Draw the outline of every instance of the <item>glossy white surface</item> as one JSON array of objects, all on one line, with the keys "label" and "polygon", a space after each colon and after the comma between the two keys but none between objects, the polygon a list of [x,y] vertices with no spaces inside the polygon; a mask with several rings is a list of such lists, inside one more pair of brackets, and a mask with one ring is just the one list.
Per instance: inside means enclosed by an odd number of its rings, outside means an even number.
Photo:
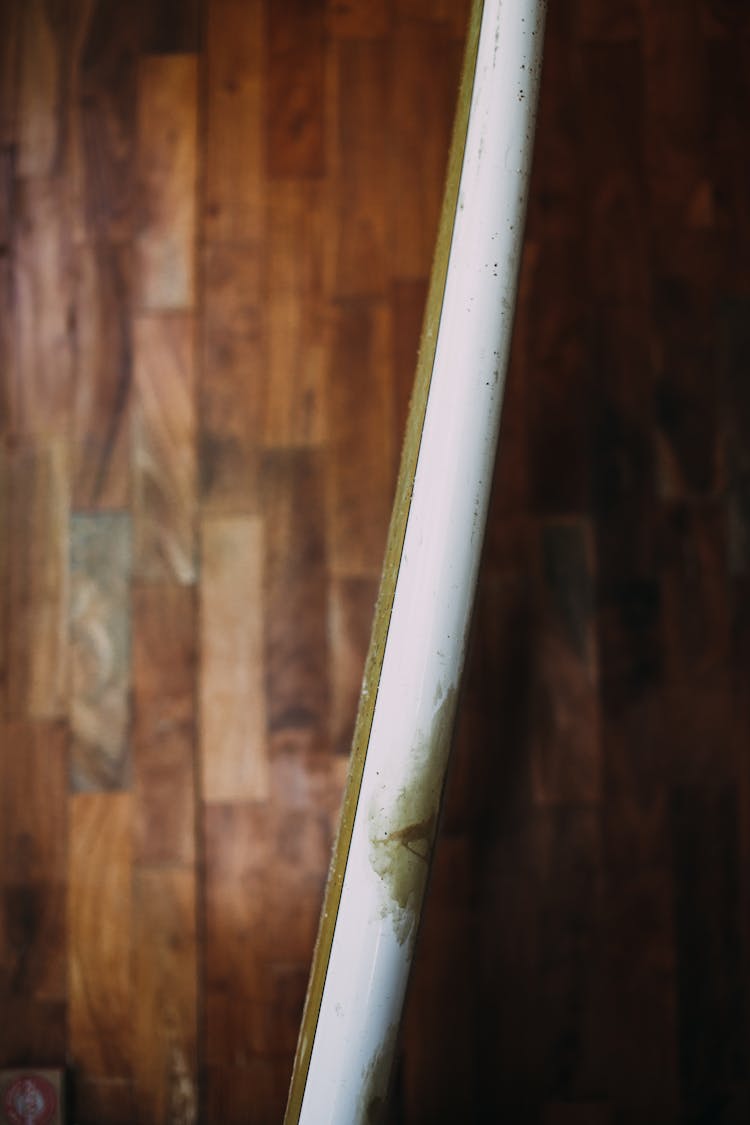
[{"label": "glossy white surface", "polygon": [[515,301],[542,44],[544,4],[538,0],[485,0],[463,168],[434,367],[403,553],[340,906],[300,1118],[303,1125],[347,1125],[368,1120],[368,1106],[388,1072],[405,991],[421,902],[397,904],[372,842],[394,828],[405,793],[422,784],[436,785],[428,754],[436,722],[447,718],[461,675],[490,490]]}]

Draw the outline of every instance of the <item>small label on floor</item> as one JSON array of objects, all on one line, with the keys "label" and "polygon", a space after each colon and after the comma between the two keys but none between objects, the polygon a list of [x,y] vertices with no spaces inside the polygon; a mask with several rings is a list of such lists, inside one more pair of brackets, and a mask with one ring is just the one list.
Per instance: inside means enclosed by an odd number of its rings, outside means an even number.
[{"label": "small label on floor", "polygon": [[63,1072],[59,1070],[16,1069],[0,1071],[0,1125],[64,1125]]}]

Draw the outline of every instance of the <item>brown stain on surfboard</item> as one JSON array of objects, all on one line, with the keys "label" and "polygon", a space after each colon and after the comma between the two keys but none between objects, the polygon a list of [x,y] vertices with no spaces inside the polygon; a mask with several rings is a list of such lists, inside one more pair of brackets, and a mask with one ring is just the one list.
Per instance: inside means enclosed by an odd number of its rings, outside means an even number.
[{"label": "brown stain on surfboard", "polygon": [[456,708],[456,688],[451,688],[444,696],[435,714],[429,733],[418,741],[412,754],[413,765],[410,778],[390,808],[382,808],[375,793],[369,809],[369,863],[381,879],[383,887],[382,917],[390,916],[400,944],[415,937],[416,924],[426,885],[433,842],[436,834]]}]

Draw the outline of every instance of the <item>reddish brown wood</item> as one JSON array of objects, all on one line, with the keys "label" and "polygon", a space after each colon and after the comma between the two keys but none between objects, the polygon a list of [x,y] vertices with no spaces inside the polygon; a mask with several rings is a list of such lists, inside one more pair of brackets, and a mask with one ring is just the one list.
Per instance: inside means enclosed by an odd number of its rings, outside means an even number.
[{"label": "reddish brown wood", "polygon": [[134,369],[132,448],[134,542],[134,573],[140,581],[172,581],[187,585],[196,579],[196,450],[194,321],[191,315],[159,315],[139,316],[133,325]]},{"label": "reddish brown wood", "polygon": [[320,457],[305,451],[279,452],[264,455],[261,478],[265,507],[265,548],[263,562],[263,581],[266,603],[264,617],[264,688],[268,718],[268,730],[272,740],[301,737],[306,743],[325,751],[328,744],[328,628],[325,589],[326,563],[322,465]]},{"label": "reddish brown wood", "polygon": [[264,34],[264,6],[261,0],[212,0],[207,9],[205,81],[205,142],[203,179],[204,237],[210,242],[253,244],[261,238],[264,215],[263,130],[265,104],[261,82]]},{"label": "reddish brown wood", "polygon": [[197,61],[191,54],[148,57],[141,62],[138,78],[138,167],[141,213],[136,244],[137,278],[135,293],[136,308],[151,310],[192,308],[195,297],[195,259],[197,164]]},{"label": "reddish brown wood", "polygon": [[267,19],[266,81],[268,94],[268,109],[266,125],[266,166],[271,177],[319,177],[325,172],[325,57],[324,22],[325,0],[283,0],[270,6]]},{"label": "reddish brown wood", "polygon": [[215,244],[207,247],[204,258],[200,369],[198,399],[199,463],[200,491],[204,509],[231,514],[258,512],[258,455],[264,406],[273,393],[272,386],[265,386],[258,375],[265,367],[265,321],[261,309],[262,273],[257,247]]},{"label": "reddish brown wood", "polygon": [[189,587],[138,584],[132,592],[133,663],[133,785],[136,798],[134,855],[139,864],[179,864],[189,868],[195,860],[196,846],[194,765],[196,752],[197,617],[195,592]]},{"label": "reddish brown wood", "polygon": [[[389,144],[387,128],[391,73],[386,45],[381,41],[354,41],[335,45],[333,49],[335,113],[334,119],[332,170],[335,185],[333,198],[337,217],[332,233],[335,258],[334,281],[336,295],[344,297],[385,294],[390,249],[391,215],[387,196]],[[364,135],[369,139],[365,146],[359,141]]]},{"label": "reddish brown wood", "polygon": [[68,968],[69,1019],[68,1039],[71,1062],[86,1080],[128,1082],[133,1075],[136,998],[132,974],[133,932],[132,839],[133,802],[130,794],[93,793],[73,795],[69,804],[70,846],[68,868],[68,930],[70,945]]},{"label": "reddish brown wood", "polygon": [[73,405],[73,502],[76,507],[90,509],[114,509],[127,507],[130,497],[130,418],[132,378],[132,341],[131,318],[132,254],[129,246],[98,240],[82,244],[77,254],[76,319],[76,375]]},{"label": "reddish brown wood", "polygon": [[[393,427],[392,352],[390,309],[381,302],[353,300],[339,302],[336,311],[332,359],[328,380],[329,441],[328,536],[331,567],[335,574],[377,577],[380,572],[395,480],[395,451],[392,442]],[[364,394],[369,406],[365,415],[358,410]]]}]

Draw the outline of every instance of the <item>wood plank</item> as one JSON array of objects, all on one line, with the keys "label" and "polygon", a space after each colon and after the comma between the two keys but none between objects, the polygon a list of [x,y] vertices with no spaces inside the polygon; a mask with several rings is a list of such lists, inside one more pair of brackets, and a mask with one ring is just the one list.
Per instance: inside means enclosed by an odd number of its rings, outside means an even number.
[{"label": "wood plank", "polygon": [[706,41],[708,75],[707,80],[711,129],[710,148],[711,155],[710,178],[705,184],[702,195],[709,201],[708,217],[720,235],[725,258],[722,272],[724,277],[731,280],[731,292],[748,298],[748,231],[750,227],[750,173],[743,155],[747,150],[750,126],[743,110],[748,94],[747,58],[748,48],[747,13],[739,6],[722,6],[720,12],[715,5],[712,14],[722,22],[722,35]]},{"label": "wood plank", "polygon": [[73,795],[69,803],[70,845],[68,878],[69,990],[69,1053],[72,1064],[90,1079],[127,1080],[131,1077],[134,1054],[134,986],[132,976],[133,932],[132,890],[132,799],[129,794],[98,793]]},{"label": "wood plank", "polygon": [[[388,308],[383,303],[352,300],[338,303],[336,309],[333,346],[327,394],[330,455],[327,500],[328,551],[333,572],[341,576],[379,577],[381,569],[395,482],[393,428],[393,404],[391,322]],[[368,405],[366,413],[360,407],[365,399]]]},{"label": "wood plank", "polygon": [[645,92],[647,111],[645,119],[645,152],[651,216],[654,227],[664,229],[690,225],[690,214],[706,180],[710,181],[708,158],[711,128],[707,114],[705,49],[701,34],[697,0],[659,2],[644,0],[642,14]]},{"label": "wood plank", "polygon": [[657,530],[655,453],[653,437],[655,424],[653,361],[649,349],[649,315],[641,306],[597,304],[592,335],[591,364],[596,374],[591,401],[595,472],[592,481],[592,499],[596,522],[597,554],[601,574],[610,582],[619,580],[650,579],[656,568]]},{"label": "wood plank", "polygon": [[263,642],[264,530],[259,518],[239,517],[204,517],[202,528],[202,571],[200,621],[201,668],[200,675],[200,756],[203,800],[211,801],[264,800],[268,792]]},{"label": "wood plank", "polygon": [[547,238],[581,240],[584,234],[584,196],[582,174],[585,156],[581,143],[585,111],[580,98],[581,75],[576,41],[575,10],[571,5],[550,5],[547,13],[543,60],[532,173],[528,197],[527,241],[542,241],[542,249]]},{"label": "wood plank", "polygon": [[112,7],[102,3],[74,5],[75,27],[69,90],[68,147],[66,173],[70,192],[74,200],[76,237],[82,240],[131,242],[135,233],[138,181],[137,143],[138,60],[143,41],[143,18],[145,5],[137,1]]},{"label": "wood plank", "polygon": [[394,0],[397,20],[405,22],[427,23],[432,22],[446,25],[457,38],[461,39],[465,36],[468,24],[470,4],[470,0]]},{"label": "wood plank", "polygon": [[138,85],[138,165],[142,219],[136,242],[136,307],[147,310],[189,309],[194,305],[197,171],[197,68],[195,55],[162,55],[143,59],[140,66]]},{"label": "wood plank", "polygon": [[[626,302],[642,307],[648,300],[651,281],[650,237],[644,160],[646,104],[640,93],[643,86],[643,63],[640,41],[586,44],[579,48],[579,97],[582,108],[581,153],[584,170],[582,187],[587,207],[586,230],[589,288],[594,298],[606,302]],[[621,95],[625,89],[633,92],[627,98]]]},{"label": "wood plank", "polygon": [[69,505],[68,448],[63,440],[53,439],[32,445],[20,444],[8,451],[7,462],[9,477],[6,494],[8,547],[7,564],[7,674],[6,711],[9,716],[45,719],[60,718],[67,715],[68,661],[67,613],[69,570],[67,537]]},{"label": "wood plank", "polygon": [[136,585],[132,597],[133,661],[133,773],[135,808],[135,861],[150,864],[191,864],[195,856],[195,744],[196,732],[195,699],[197,614],[193,589],[171,585]]},{"label": "wood plank", "polygon": [[77,1074],[75,1081],[74,1101],[76,1122],[80,1125],[101,1125],[105,1122],[109,1125],[132,1125],[136,1118],[136,1112],[132,1079],[93,1079],[84,1074]]},{"label": "wood plank", "polygon": [[84,243],[77,251],[76,320],[76,373],[73,411],[73,503],[79,509],[114,509],[127,507],[130,491],[130,411],[132,374],[131,307],[131,254],[128,246],[99,241]]},{"label": "wood plank", "polygon": [[138,316],[134,324],[133,480],[134,566],[136,576],[142,581],[169,580],[188,585],[195,580],[195,494],[196,490],[195,429],[194,319],[191,315]]},{"label": "wood plank", "polygon": [[10,254],[13,236],[15,173],[15,154],[12,148],[0,148],[0,255],[4,258]]},{"label": "wood plank", "polygon": [[4,438],[0,432],[0,724],[9,714],[8,700],[10,685],[10,671],[11,653],[14,648],[10,627],[11,560],[10,539],[11,520],[10,493],[11,482],[10,461]]},{"label": "wood plank", "polygon": [[17,212],[14,267],[16,364],[14,394],[14,419],[18,432],[42,436],[67,433],[72,406],[74,371],[74,307],[72,267],[63,185],[61,181],[39,179],[19,181],[16,196]]},{"label": "wood plank", "polygon": [[0,756],[0,869],[3,881],[21,883],[25,880],[63,882],[66,874],[66,854],[67,734],[64,724],[56,721],[45,722],[12,721],[0,724],[3,752]]},{"label": "wood plank", "polygon": [[267,20],[266,77],[266,167],[271,178],[296,177],[321,177],[325,171],[325,49],[324,28],[325,0],[284,0],[269,6]]},{"label": "wood plank", "polygon": [[629,706],[637,702],[663,682],[663,657],[661,645],[661,586],[653,579],[619,580],[603,578],[598,593],[597,616],[597,639],[599,655],[602,710],[614,719]]},{"label": "wood plank", "polygon": [[690,261],[670,264],[658,269],[654,281],[654,310],[652,320],[652,348],[655,359],[656,451],[659,495],[667,501],[717,494],[720,485],[720,469],[717,431],[718,391],[716,380],[705,376],[713,367],[711,311],[714,297],[710,287],[705,284],[699,256]]},{"label": "wood plank", "polygon": [[149,0],[146,4],[146,32],[144,38],[144,47],[147,52],[153,54],[178,54],[198,51],[201,44],[202,14],[201,0]]},{"label": "wood plank", "polygon": [[174,1122],[193,1122],[197,1120],[196,1008],[197,1004],[196,893],[194,871],[164,869],[136,871],[133,896],[134,921],[134,986],[137,999],[134,1035],[134,1072],[137,1112],[134,1121],[149,1125],[170,1125]]},{"label": "wood plank", "polygon": [[42,0],[30,0],[20,6],[21,18],[17,103],[18,165],[19,175],[23,177],[43,177],[53,175],[60,167],[64,132],[63,87],[65,74],[66,24],[64,7],[49,4]]},{"label": "wood plank", "polygon": [[26,997],[8,999],[3,1004],[3,1019],[0,1023],[0,1062],[5,1067],[39,1066],[39,1061],[62,1060],[66,1057],[66,1004],[58,1002],[32,1002]]},{"label": "wood plank", "polygon": [[615,1120],[611,1104],[605,1101],[586,1101],[573,1103],[567,1102],[550,1102],[545,1104],[543,1112],[542,1125],[613,1125]]},{"label": "wood plank", "polygon": [[401,1093],[405,1119],[442,1120],[477,1120],[476,1086],[473,1071],[476,1055],[472,984],[473,970],[470,897],[472,885],[471,849],[467,838],[442,835],[439,839],[434,857],[430,888],[423,915],[417,956],[405,1010],[402,1038],[403,1062],[401,1081],[393,1094]]},{"label": "wood plank", "polygon": [[325,436],[325,374],[329,348],[329,320],[324,302],[323,279],[325,245],[324,196],[317,185],[297,182],[280,182],[275,185],[268,207],[266,317],[268,328],[267,369],[263,432],[264,444],[271,447],[320,444]]},{"label": "wood plank", "polygon": [[597,1092],[608,1056],[601,1036],[609,1018],[603,997],[604,969],[602,953],[604,920],[602,835],[599,809],[571,806],[545,810],[534,827],[534,848],[539,882],[536,894],[536,995],[533,1003],[539,1034],[535,1038],[535,1071],[543,1083],[544,1099],[581,1100]]},{"label": "wood plank", "polygon": [[[449,143],[457,99],[461,59],[461,45],[439,25],[434,28],[400,28],[393,41],[392,84],[392,115],[389,136],[390,174],[390,212],[392,216],[392,246],[390,267],[398,278],[418,279],[428,277],[432,263],[445,181]],[[430,120],[430,127],[425,129],[425,120]]]},{"label": "wood plank", "polygon": [[534,800],[538,805],[590,804],[598,801],[600,765],[597,652],[595,622],[595,577],[591,529],[584,521],[568,522],[545,521],[537,529],[533,565],[535,570],[533,660],[530,708],[530,727]]},{"label": "wood plank", "polygon": [[0,145],[10,145],[16,141],[18,133],[17,113],[19,60],[22,28],[22,15],[21,6],[18,0],[8,0],[0,10]]},{"label": "wood plank", "polygon": [[702,776],[698,784],[675,787],[669,807],[674,859],[679,1032],[679,1059],[682,1095],[693,1122],[709,1115],[731,1120],[730,1108],[742,1100],[741,1090],[747,1088],[745,1009],[736,983],[742,976],[742,872],[739,861],[738,795],[735,783],[715,785],[710,772]]},{"label": "wood plank", "polygon": [[265,552],[263,570],[264,668],[269,735],[273,738],[298,737],[308,744],[322,748],[327,744],[328,699],[329,695],[326,566],[322,460],[319,454],[306,451],[266,452],[262,466],[262,490],[265,512]]},{"label": "wood plank", "polygon": [[235,243],[254,243],[262,237],[265,198],[263,168],[264,107],[265,103],[263,83],[264,6],[261,0],[212,0],[207,15],[205,141],[203,161],[204,237],[208,242]]},{"label": "wood plank", "polygon": [[73,515],[70,528],[71,574],[70,620],[71,666],[70,695],[71,755],[71,785],[76,791],[121,789],[128,786],[131,769],[129,739],[130,715],[130,646],[129,587],[132,564],[132,543],[130,519],[127,514],[78,514]]},{"label": "wood plank", "polygon": [[388,205],[389,115],[391,75],[387,45],[380,41],[352,41],[333,46],[334,92],[336,109],[332,161],[333,193],[336,217],[333,277],[336,297],[384,295],[390,267],[390,210]]},{"label": "wood plank", "polygon": [[665,679],[694,688],[724,682],[729,663],[730,623],[726,577],[725,516],[723,505],[712,503],[700,506],[676,504],[665,507],[661,527],[662,625]]},{"label": "wood plank", "polygon": [[204,261],[201,339],[202,345],[199,384],[199,468],[201,497],[204,510],[214,513],[240,514],[258,512],[258,450],[263,427],[264,381],[259,375],[267,366],[265,346],[267,311],[263,312],[260,259],[252,247],[215,245],[207,248]]},{"label": "wood plank", "polygon": [[[256,803],[204,804],[205,871],[205,992],[204,1021],[205,1064],[210,1068],[227,1066],[236,1053],[236,1044],[242,1043],[241,1061],[246,1068],[266,1046],[262,1007],[262,960],[268,949],[267,912],[267,890],[273,844],[268,808]],[[208,1098],[211,1102],[211,1079],[209,1075]],[[239,1066],[232,1066],[236,1079]]]},{"label": "wood plank", "polygon": [[750,302],[745,298],[724,301],[718,313],[717,335],[718,367],[717,373],[720,387],[720,425],[722,437],[722,450],[727,492],[727,543],[728,567],[732,575],[747,577],[750,573],[750,392],[745,374],[750,353]]},{"label": "wood plank", "polygon": [[529,331],[526,343],[528,380],[527,384],[528,470],[531,510],[538,514],[584,514],[588,511],[591,467],[591,372],[586,362],[585,345],[586,307],[580,257],[580,245],[574,241],[550,239],[541,246],[529,305]]},{"label": "wood plank", "polygon": [[356,39],[379,38],[386,36],[390,30],[392,21],[392,0],[327,0],[327,27],[331,36],[342,39]]},{"label": "wood plank", "polygon": [[[65,887],[67,848],[66,802],[67,784],[67,731],[61,723],[0,722],[0,853],[0,1006],[26,1004],[39,1015],[41,1005],[64,1005],[66,998],[66,920]],[[14,1051],[19,1049],[18,1037],[8,1036]]]},{"label": "wood plank", "polygon": [[609,1023],[606,1043],[613,1061],[608,1071],[608,1090],[619,1111],[629,1120],[668,1120],[676,1118],[678,1101],[677,1014],[674,901],[670,849],[670,829],[667,784],[670,766],[663,755],[669,732],[656,690],[643,693],[603,725],[603,830],[605,865],[605,927],[602,941],[607,971],[606,1000],[618,1013],[618,1019]]},{"label": "wood plank", "polygon": [[640,0],[616,0],[603,6],[600,0],[579,0],[578,9],[578,19],[581,38],[585,41],[606,42],[620,42],[638,39],[641,30],[640,11]]}]

